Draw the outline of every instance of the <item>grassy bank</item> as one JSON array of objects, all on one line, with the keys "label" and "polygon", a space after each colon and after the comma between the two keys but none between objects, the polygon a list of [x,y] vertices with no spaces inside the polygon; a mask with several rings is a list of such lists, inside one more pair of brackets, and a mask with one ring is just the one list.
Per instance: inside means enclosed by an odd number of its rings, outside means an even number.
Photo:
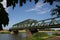
[{"label": "grassy bank", "polygon": [[38,32],[40,33],[36,33],[27,38],[27,40],[46,40],[48,38],[52,38],[52,37],[60,35],[60,34],[56,33],[54,33],[51,35],[49,35],[44,32]]},{"label": "grassy bank", "polygon": [[10,34],[10,32],[6,30],[2,30],[1,29],[0,34]]},{"label": "grassy bank", "polygon": [[0,34],[10,34],[10,32],[0,32]]}]

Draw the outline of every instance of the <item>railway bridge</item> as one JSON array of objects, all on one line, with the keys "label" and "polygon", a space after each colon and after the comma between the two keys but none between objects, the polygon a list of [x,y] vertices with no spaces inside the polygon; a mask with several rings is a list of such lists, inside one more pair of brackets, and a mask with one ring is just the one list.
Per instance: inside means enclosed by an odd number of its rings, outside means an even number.
[{"label": "railway bridge", "polygon": [[48,28],[46,29],[51,28],[60,28],[60,17],[55,17],[51,18],[38,21],[37,20],[29,19],[23,21],[15,24],[8,30],[15,32],[16,33],[18,33],[18,30],[24,30],[24,28],[27,32],[28,29],[32,34],[38,32],[38,29],[43,29]]}]

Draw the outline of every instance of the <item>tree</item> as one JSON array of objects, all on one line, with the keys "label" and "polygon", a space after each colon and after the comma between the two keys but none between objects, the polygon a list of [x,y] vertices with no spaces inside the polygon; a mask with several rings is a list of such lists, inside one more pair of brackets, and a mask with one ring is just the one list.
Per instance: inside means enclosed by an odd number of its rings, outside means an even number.
[{"label": "tree", "polygon": [[[7,7],[12,6],[13,6],[13,10],[17,3],[19,3],[21,7],[22,5],[23,7],[23,3],[24,4],[28,1],[26,0],[7,0]],[[56,14],[58,17],[60,14],[58,11],[60,10],[60,8],[59,10],[60,7],[59,5],[56,6],[57,8],[59,6],[59,8],[55,9],[52,9],[52,11],[51,15],[55,14],[54,15]],[[53,3],[54,1],[59,2],[60,2],[60,0],[44,0],[43,4],[44,3],[46,3],[46,2],[51,4],[49,5],[53,5]],[[39,0],[34,0],[35,4],[38,3]],[[58,15],[57,13],[53,13],[53,12],[58,12]],[[28,0],[31,2],[33,0]],[[19,1],[21,2],[18,2]],[[57,11],[55,11],[55,10],[56,10]]]},{"label": "tree", "polygon": [[[12,6],[13,6],[13,9],[15,7],[17,3],[19,3],[21,7],[22,5],[23,7],[23,3],[24,4],[28,1],[26,0],[6,0],[7,2],[7,7]],[[43,0],[43,3],[47,3],[46,2],[51,4],[49,5],[52,5],[54,1],[59,2],[60,2],[60,0]],[[38,3],[39,0],[34,0],[35,4]],[[32,2],[32,0],[28,0],[31,2]],[[0,0],[1,3],[3,0]]]},{"label": "tree", "polygon": [[[16,6],[17,3],[19,3],[20,4],[20,6],[23,6],[23,4],[25,4],[27,2],[27,0],[7,0],[7,7],[9,7],[9,6],[13,6],[13,8]],[[56,2],[60,2],[60,0],[44,0],[44,3],[45,3],[47,2],[50,3],[50,5],[52,5],[54,1],[56,1]],[[34,0],[35,4],[38,3],[39,0]],[[29,0],[31,2],[32,0]],[[19,1],[19,2],[18,2]]]},{"label": "tree", "polygon": [[[4,0],[0,0],[0,30],[2,30],[2,25],[6,26],[9,22],[8,13],[4,10],[6,9],[2,6],[1,2]],[[23,3],[24,4],[28,1],[26,0],[6,0],[7,2],[7,7],[12,6],[13,6],[13,10],[17,3],[19,3],[21,7],[22,5],[23,7]],[[49,2],[51,6],[52,5],[54,1],[59,2],[60,2],[60,0],[44,0],[44,3],[48,2],[48,4]],[[40,0],[34,0],[35,4]],[[28,0],[31,2],[33,0]],[[60,15],[59,13],[58,15]],[[57,10],[57,12],[58,12],[58,11]]]},{"label": "tree", "polygon": [[57,7],[51,10],[51,15],[54,16],[55,15],[60,17],[60,6],[58,5],[55,6]]},{"label": "tree", "polygon": [[8,14],[5,10],[5,9],[1,3],[0,4],[0,30],[3,30],[2,26],[3,24],[5,28],[6,24],[7,26],[9,22]]}]

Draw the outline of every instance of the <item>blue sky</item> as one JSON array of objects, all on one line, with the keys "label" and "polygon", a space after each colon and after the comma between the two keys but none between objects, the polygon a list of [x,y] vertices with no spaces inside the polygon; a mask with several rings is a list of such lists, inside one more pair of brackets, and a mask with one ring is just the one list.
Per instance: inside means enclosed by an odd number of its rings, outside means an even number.
[{"label": "blue sky", "polygon": [[37,4],[34,4],[34,2],[32,0],[31,4],[28,0],[26,4],[25,4],[21,7],[20,8],[18,3],[14,9],[13,11],[12,6],[7,8],[6,7],[6,1],[5,0],[2,2],[4,6],[5,7],[7,12],[9,13],[9,17],[10,21],[9,20],[9,25],[5,27],[6,29],[12,27],[12,25],[22,21],[28,19],[34,19],[39,21],[40,20],[46,19],[49,18],[53,17],[49,14],[51,13],[50,10],[55,7],[56,3],[57,4],[59,5],[60,4],[56,2],[52,3],[55,5],[49,5],[49,3],[42,3],[44,2],[40,0]]}]

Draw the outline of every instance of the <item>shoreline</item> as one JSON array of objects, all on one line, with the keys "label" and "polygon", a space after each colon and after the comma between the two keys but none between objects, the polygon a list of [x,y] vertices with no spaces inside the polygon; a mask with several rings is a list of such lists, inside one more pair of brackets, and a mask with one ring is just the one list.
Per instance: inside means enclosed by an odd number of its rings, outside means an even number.
[{"label": "shoreline", "polygon": [[[0,30],[0,34],[10,34],[11,32],[7,30],[2,30],[1,32]],[[41,32],[60,32],[60,31],[38,31]],[[19,34],[21,31],[22,33],[27,31],[23,30],[19,30]]]}]

